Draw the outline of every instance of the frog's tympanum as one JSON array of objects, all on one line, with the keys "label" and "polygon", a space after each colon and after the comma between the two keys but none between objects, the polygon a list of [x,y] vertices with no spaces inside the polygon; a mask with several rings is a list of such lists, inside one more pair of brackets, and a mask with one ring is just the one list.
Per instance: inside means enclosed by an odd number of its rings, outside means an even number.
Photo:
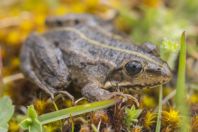
[{"label": "frog's tympanum", "polygon": [[72,14],[60,17],[51,17],[46,20],[46,24],[50,27],[48,31],[42,34],[36,33],[32,33],[27,39],[22,47],[21,56],[21,67],[26,77],[43,90],[52,96],[59,91],[70,95],[67,91],[68,86],[72,83],[81,90],[82,95],[92,101],[97,100],[102,100],[106,97],[112,94],[112,89],[117,88],[122,89],[151,87],[168,82],[171,77],[171,72],[168,65],[157,56],[155,54],[135,45],[129,41],[116,34],[113,34],[114,29],[111,23],[102,20],[94,16],[85,14]]}]

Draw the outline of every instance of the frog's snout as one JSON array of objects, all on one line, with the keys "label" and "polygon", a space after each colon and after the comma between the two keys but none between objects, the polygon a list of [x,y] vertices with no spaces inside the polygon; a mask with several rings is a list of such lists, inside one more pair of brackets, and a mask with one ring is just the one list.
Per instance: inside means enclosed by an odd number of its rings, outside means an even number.
[{"label": "frog's snout", "polygon": [[166,82],[170,81],[170,80],[172,77],[172,72],[170,68],[167,63],[164,63],[162,66],[161,74],[163,78],[164,76],[164,82]]}]

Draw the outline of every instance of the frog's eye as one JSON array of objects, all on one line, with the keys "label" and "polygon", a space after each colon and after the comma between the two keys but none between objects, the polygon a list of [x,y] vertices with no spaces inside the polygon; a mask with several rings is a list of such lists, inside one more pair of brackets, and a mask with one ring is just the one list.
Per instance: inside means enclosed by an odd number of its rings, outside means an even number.
[{"label": "frog's eye", "polygon": [[75,21],[74,19],[74,24],[77,25],[81,22],[77,19]]},{"label": "frog's eye", "polygon": [[136,61],[129,61],[125,66],[126,72],[131,76],[133,76],[141,72],[142,70],[142,64],[140,62]]}]

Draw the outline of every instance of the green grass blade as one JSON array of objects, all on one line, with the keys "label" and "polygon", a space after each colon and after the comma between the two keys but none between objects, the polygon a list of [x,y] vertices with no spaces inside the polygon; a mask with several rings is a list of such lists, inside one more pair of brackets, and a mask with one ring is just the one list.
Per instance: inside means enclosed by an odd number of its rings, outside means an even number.
[{"label": "green grass blade", "polygon": [[161,84],[159,91],[159,105],[158,110],[157,123],[155,132],[160,132],[161,124],[161,117],[162,107],[162,103],[163,89]]},{"label": "green grass blade", "polygon": [[99,132],[95,125],[93,124],[91,124],[91,126],[93,130],[93,132]]},{"label": "green grass blade", "polygon": [[187,132],[188,130],[189,120],[188,115],[189,117],[189,109],[186,100],[186,95],[187,91],[185,85],[185,76],[186,60],[186,42],[185,33],[184,31],[181,37],[181,46],[179,58],[179,61],[178,76],[176,90],[176,94],[175,99],[176,107],[182,116],[181,125],[181,132]]},{"label": "green grass blade", "polygon": [[74,116],[82,114],[88,112],[94,111],[99,109],[106,108],[115,104],[117,102],[114,100],[104,100],[106,101],[101,101],[87,104],[83,105],[76,106],[61,110],[60,110],[53,112],[45,114],[42,115],[38,117],[39,121],[43,124],[45,124],[59,120],[67,118],[71,116]]},{"label": "green grass blade", "polygon": [[181,39],[181,46],[179,58],[179,61],[178,76],[176,90],[176,99],[175,101],[177,108],[181,107],[183,103],[182,103],[186,97],[185,96],[186,92],[185,83],[185,72],[186,56],[186,48],[185,39],[185,35],[183,32]]}]

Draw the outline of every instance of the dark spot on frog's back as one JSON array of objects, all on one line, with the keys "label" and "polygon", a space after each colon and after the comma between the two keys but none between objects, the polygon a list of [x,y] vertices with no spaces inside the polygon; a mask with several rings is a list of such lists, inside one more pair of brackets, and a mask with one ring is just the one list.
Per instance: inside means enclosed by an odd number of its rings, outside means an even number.
[{"label": "dark spot on frog's back", "polygon": [[80,62],[81,67],[84,68],[86,67],[86,64],[84,62]]},{"label": "dark spot on frog's back", "polygon": [[74,24],[76,25],[80,24],[80,21],[78,20],[74,20]]},{"label": "dark spot on frog's back", "polygon": [[57,26],[61,26],[59,27],[63,26],[63,25],[62,21],[58,20],[56,22]]},{"label": "dark spot on frog's back", "polygon": [[57,41],[55,41],[53,42],[56,47],[60,46],[59,45],[59,42]]},{"label": "dark spot on frog's back", "polygon": [[94,49],[90,48],[89,51],[89,53],[93,54],[91,55],[96,55],[97,53],[98,52]]},{"label": "dark spot on frog's back", "polygon": [[108,55],[111,57],[113,57],[115,53],[114,52],[113,50],[109,50]]}]

